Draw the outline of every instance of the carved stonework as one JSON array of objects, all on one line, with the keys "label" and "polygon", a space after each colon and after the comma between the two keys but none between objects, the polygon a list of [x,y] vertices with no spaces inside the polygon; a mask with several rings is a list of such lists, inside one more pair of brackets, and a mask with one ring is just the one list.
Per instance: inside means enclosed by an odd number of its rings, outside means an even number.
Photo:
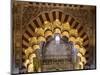
[{"label": "carved stonework", "polygon": [[[96,64],[95,57],[96,56],[95,43],[96,29],[95,31],[96,25],[96,8],[95,6],[83,5],[62,4],[56,3],[46,3],[36,2],[14,1],[12,7],[12,20],[13,27],[12,25],[13,31],[13,42],[12,40],[13,46],[13,55],[12,60],[13,58],[12,65],[12,72],[15,73],[26,73],[35,72],[54,71],[68,70],[81,69],[94,69],[96,68]],[[61,53],[67,55],[65,58],[68,59],[67,61],[58,56],[58,58],[56,55],[56,50],[58,50],[58,54]],[[46,50],[47,50],[48,57],[51,52],[51,55],[52,56],[47,59],[43,60],[44,57],[46,53],[45,49]],[[50,59],[53,55],[52,54],[55,54],[53,58],[57,58],[58,59]],[[61,39],[60,43],[56,41],[59,41],[59,37]],[[66,52],[63,52],[65,48],[67,49]],[[71,53],[72,50],[76,50],[76,51]],[[55,48],[54,52],[51,51]],[[55,47],[58,46],[57,44],[59,44],[59,46],[60,47]],[[63,50],[60,52],[61,48]],[[64,55],[62,55],[63,57],[64,59]],[[69,67],[68,65],[69,63]]]}]

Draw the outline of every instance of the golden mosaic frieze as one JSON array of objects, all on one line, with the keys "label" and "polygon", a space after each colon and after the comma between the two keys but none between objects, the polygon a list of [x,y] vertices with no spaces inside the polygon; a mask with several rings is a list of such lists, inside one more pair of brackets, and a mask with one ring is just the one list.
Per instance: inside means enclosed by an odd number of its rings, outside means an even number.
[{"label": "golden mosaic frieze", "polygon": [[29,43],[30,45],[37,44],[37,37],[31,37],[33,38],[29,38]]},{"label": "golden mosaic frieze", "polygon": [[65,36],[69,38],[69,33],[70,32],[64,31],[62,32],[62,36]]},{"label": "golden mosaic frieze", "polygon": [[62,30],[64,31],[67,30],[65,31],[70,31],[71,27],[70,29],[70,26],[68,22],[64,22],[66,23],[62,23]]},{"label": "golden mosaic frieze", "polygon": [[27,63],[30,63],[30,65],[28,66],[28,70],[29,72],[33,72],[35,70],[31,69],[34,65],[35,64],[31,64],[31,62],[37,62],[32,60],[36,57],[36,54],[33,53],[32,56],[31,54],[29,55],[29,53],[35,52],[35,51],[40,49],[40,45],[38,45],[42,42],[46,42],[48,37],[49,36],[53,37],[55,33],[56,34],[60,34],[62,37],[65,36],[69,39],[67,40],[70,41],[73,43],[74,47],[77,51],[77,57],[78,57],[80,58],[78,62],[74,64],[76,64],[76,67],[74,68],[79,69],[83,69],[84,65],[85,63],[86,65],[86,60],[84,56],[86,52],[85,48],[83,46],[83,39],[80,37],[79,37],[77,29],[75,29],[71,28],[69,23],[68,22],[62,23],[57,19],[56,20],[52,22],[47,21],[46,20],[42,26],[41,24],[41,27],[35,29],[36,36],[34,38],[34,36],[30,38],[29,39],[30,46],[32,46],[32,48],[26,49],[28,51],[24,51],[27,53],[24,53],[28,56],[30,56],[29,59],[28,57],[29,61],[26,59],[27,60],[25,64],[26,67]]},{"label": "golden mosaic frieze", "polygon": [[37,28],[36,27],[35,32],[38,36],[44,36],[44,30],[41,28]]}]

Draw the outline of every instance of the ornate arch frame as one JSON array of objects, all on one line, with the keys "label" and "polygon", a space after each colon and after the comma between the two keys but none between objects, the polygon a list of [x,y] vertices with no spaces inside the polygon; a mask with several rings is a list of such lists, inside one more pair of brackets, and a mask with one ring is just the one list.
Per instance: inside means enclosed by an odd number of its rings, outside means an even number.
[{"label": "ornate arch frame", "polygon": [[[37,51],[41,48],[40,47],[38,43],[42,42],[46,42],[48,37],[51,36],[52,36],[56,33],[58,33],[62,35],[60,36],[68,37],[69,41],[71,41],[76,45],[74,45],[75,47],[78,51],[77,56],[79,57],[79,61],[78,62],[76,67],[75,65],[75,70],[80,69],[87,69],[87,66],[89,69],[90,61],[91,61],[95,64],[96,64],[96,60],[95,55],[96,55],[95,46],[95,26],[96,20],[95,22],[96,14],[95,16],[96,11],[96,7],[94,6],[77,5],[67,4],[51,3],[27,2],[22,1],[13,2],[13,29],[13,48],[12,55],[15,57],[12,57],[12,64],[15,64],[12,66],[12,70],[15,74],[14,70],[18,69],[18,72],[16,73],[24,73],[23,70],[26,70],[27,74],[29,70],[29,73],[33,72],[32,68],[27,68],[31,65],[28,63],[33,61],[29,61],[29,58],[37,58],[39,54],[38,53]],[[89,50],[93,48],[95,50],[92,50],[93,57],[92,57],[94,61],[93,62],[91,58],[90,60],[91,51]],[[41,72],[41,68],[38,66],[34,66],[39,68],[34,71],[36,72]],[[32,63],[31,66],[33,66]],[[96,66],[93,67],[96,68]],[[36,64],[35,62],[34,64]],[[93,19],[90,19],[91,18]]]}]

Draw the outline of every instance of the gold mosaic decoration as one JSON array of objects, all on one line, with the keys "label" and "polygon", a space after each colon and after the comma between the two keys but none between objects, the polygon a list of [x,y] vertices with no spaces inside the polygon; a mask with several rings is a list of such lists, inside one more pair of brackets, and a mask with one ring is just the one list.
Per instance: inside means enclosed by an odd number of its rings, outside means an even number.
[{"label": "gold mosaic decoration", "polygon": [[[45,42],[48,40],[46,40],[48,37],[49,36],[53,37],[55,33],[58,33],[62,35],[60,36],[64,36],[69,38],[69,41],[73,42],[74,46],[75,49],[76,47],[77,51],[78,49],[77,56],[79,59],[75,64],[75,69],[83,69],[85,64],[86,64],[86,60],[84,56],[86,51],[86,50],[83,46],[83,39],[79,36],[78,35],[78,31],[75,29],[71,28],[68,22],[62,23],[58,20],[60,19],[56,19],[54,22],[45,21],[43,25],[39,28],[37,28],[36,27],[35,32],[37,36],[34,36],[30,38],[29,39],[30,48],[29,46],[28,48],[24,50],[25,55],[26,55],[25,59],[26,61],[24,62],[24,66],[27,68],[28,72],[34,72],[34,65],[37,65],[31,62],[38,62],[35,60],[33,60],[37,58],[35,51],[40,49],[39,43],[40,44],[41,42]],[[37,68],[37,71],[40,72],[41,72],[40,66],[41,68],[40,64]]]}]

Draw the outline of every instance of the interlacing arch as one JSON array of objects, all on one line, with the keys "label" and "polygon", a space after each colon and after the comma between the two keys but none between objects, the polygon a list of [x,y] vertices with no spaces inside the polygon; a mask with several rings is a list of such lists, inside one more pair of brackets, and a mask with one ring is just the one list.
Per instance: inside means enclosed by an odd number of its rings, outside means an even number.
[{"label": "interlacing arch", "polygon": [[63,37],[68,38],[68,41],[72,42],[74,46],[74,49],[75,47],[78,51],[77,54],[77,58],[79,58],[75,64],[75,69],[83,69],[85,64],[86,64],[86,59],[84,55],[85,55],[86,51],[86,50],[83,45],[83,38],[80,37],[78,33],[78,30],[71,27],[69,23],[70,22],[63,22],[63,23],[58,19],[56,19],[56,20],[52,22],[48,21],[44,21],[43,25],[40,26],[42,27],[39,27],[35,28],[35,32],[34,32],[36,35],[28,39],[29,40],[29,44],[28,48],[27,48],[23,50],[25,54],[25,62],[23,63],[28,72],[35,72],[33,71],[41,72],[41,66],[37,56],[37,52],[36,51],[40,49],[40,44],[41,42],[45,42],[47,41],[49,37],[54,37],[54,34],[60,34],[62,38]]}]

